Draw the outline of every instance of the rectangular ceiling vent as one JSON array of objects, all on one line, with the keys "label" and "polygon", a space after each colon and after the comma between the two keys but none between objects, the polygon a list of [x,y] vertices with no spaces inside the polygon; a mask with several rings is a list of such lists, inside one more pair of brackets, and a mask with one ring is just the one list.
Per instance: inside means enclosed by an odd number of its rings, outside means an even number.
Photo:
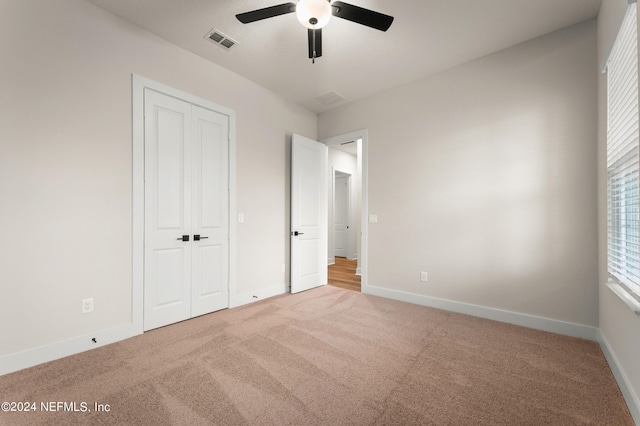
[{"label": "rectangular ceiling vent", "polygon": [[319,96],[314,99],[326,106],[331,106],[344,100],[345,98],[339,94],[334,91],[332,91],[325,94]]},{"label": "rectangular ceiling vent", "polygon": [[213,29],[204,37],[229,51],[233,47],[238,43],[223,33],[215,29]]}]

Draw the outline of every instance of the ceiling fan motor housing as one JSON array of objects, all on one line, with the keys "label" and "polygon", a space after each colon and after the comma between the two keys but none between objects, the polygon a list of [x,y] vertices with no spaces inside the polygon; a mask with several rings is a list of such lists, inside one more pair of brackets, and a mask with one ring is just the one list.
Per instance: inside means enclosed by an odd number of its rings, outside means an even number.
[{"label": "ceiling fan motor housing", "polygon": [[318,29],[324,27],[329,21],[332,14],[330,2],[326,0],[300,0],[296,7],[296,14],[301,24],[310,29]]}]

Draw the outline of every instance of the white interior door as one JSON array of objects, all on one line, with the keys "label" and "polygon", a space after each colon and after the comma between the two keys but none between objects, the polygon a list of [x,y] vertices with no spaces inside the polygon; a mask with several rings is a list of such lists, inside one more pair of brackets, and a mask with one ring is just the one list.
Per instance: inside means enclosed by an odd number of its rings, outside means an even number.
[{"label": "white interior door", "polygon": [[348,244],[349,238],[348,234],[349,208],[349,176],[344,174],[340,174],[336,173],[334,188],[334,213],[333,217],[334,221],[334,256],[343,257],[348,257]]},{"label": "white interior door", "polygon": [[[191,306],[191,248],[190,244],[191,224],[191,104],[146,89],[145,94],[145,241],[144,326],[147,330],[190,318]],[[183,241],[183,235],[190,240]]]},{"label": "white interior door", "polygon": [[192,317],[212,312],[228,307],[229,255],[229,238],[228,155],[228,117],[224,115],[193,105],[192,110],[192,201],[192,266],[191,313]]},{"label": "white interior door", "polygon": [[327,266],[328,190],[328,150],[327,146],[316,141],[294,134],[292,142],[291,218],[291,292],[295,293],[327,284]]},{"label": "white interior door", "polygon": [[228,117],[157,92],[145,88],[145,237],[144,282],[144,330],[149,330],[228,307],[229,246],[228,161]]}]

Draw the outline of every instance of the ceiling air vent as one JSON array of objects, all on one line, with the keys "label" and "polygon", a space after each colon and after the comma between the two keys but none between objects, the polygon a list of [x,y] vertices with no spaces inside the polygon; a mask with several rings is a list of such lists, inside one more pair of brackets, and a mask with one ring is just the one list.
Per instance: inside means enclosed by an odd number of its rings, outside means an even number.
[{"label": "ceiling air vent", "polygon": [[237,42],[221,32],[213,28],[205,37],[206,38],[227,50],[229,50],[237,44]]},{"label": "ceiling air vent", "polygon": [[317,97],[314,99],[326,106],[331,106],[335,104],[340,102],[345,99],[344,97],[334,91],[332,91]]}]

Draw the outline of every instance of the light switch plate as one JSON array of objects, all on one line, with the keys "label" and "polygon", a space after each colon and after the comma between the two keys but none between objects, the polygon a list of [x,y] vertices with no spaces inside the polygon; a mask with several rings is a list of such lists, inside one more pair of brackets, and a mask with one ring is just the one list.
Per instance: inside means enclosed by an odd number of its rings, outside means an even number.
[{"label": "light switch plate", "polygon": [[369,223],[378,223],[378,216],[376,214],[373,214],[369,215]]},{"label": "light switch plate", "polygon": [[94,299],[92,298],[82,299],[82,312],[83,314],[93,312],[94,308]]}]

